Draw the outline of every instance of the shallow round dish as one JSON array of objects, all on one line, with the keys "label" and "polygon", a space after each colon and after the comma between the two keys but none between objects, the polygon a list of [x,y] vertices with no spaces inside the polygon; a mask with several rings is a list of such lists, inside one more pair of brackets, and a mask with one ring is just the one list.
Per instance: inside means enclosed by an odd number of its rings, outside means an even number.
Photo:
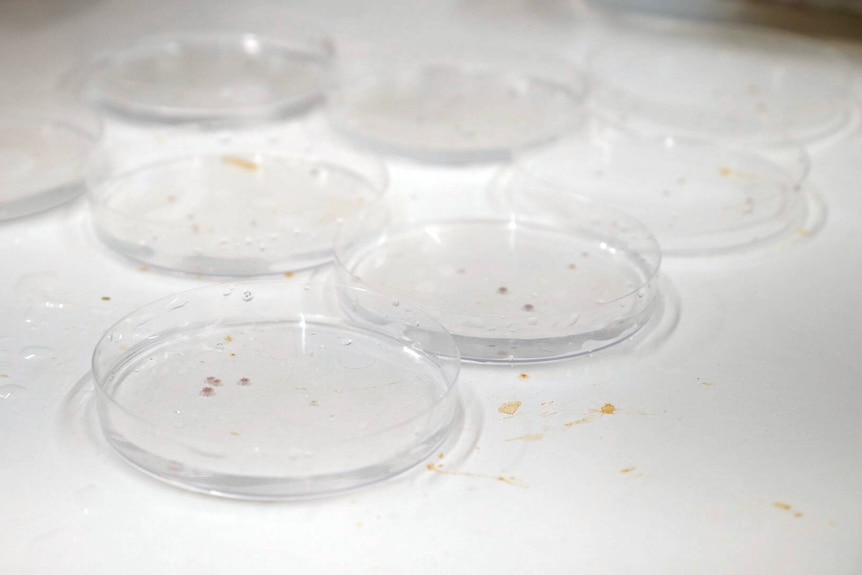
[{"label": "shallow round dish", "polygon": [[833,49],[813,41],[786,33],[770,32],[753,28],[686,23],[654,23],[650,26],[622,26],[612,29],[590,57],[587,65],[594,89],[593,105],[603,114],[643,129],[671,130],[675,133],[723,139],[730,137],[760,141],[783,140],[811,141],[831,135],[846,125],[850,119],[852,75],[844,59]]},{"label": "shallow round dish", "polygon": [[250,34],[229,34],[225,33],[148,38],[100,58],[93,67],[86,84],[86,93],[92,103],[114,113],[151,121],[175,122],[209,120],[262,119],[284,116],[302,111],[320,100],[326,88],[332,51],[330,43],[322,38],[286,38],[275,40]]},{"label": "shallow round dish", "polygon": [[538,192],[532,202],[516,210],[486,194],[474,196],[445,190],[420,197],[393,197],[375,203],[359,216],[346,219],[336,239],[337,274],[343,284],[363,286],[391,295],[393,306],[418,308],[435,318],[453,334],[464,359],[479,362],[526,362],[558,359],[594,351],[627,338],[648,322],[656,289],[655,280],[660,264],[660,250],[654,238],[642,225],[621,212],[554,192]]},{"label": "shallow round dish", "polygon": [[152,476],[188,489],[237,498],[277,499],[316,496],[371,484],[402,472],[429,456],[448,434],[459,409],[455,387],[459,364],[457,348],[445,330],[419,312],[393,308],[387,300],[361,290],[349,290],[352,297],[376,312],[373,322],[351,318],[328,293],[303,283],[281,280],[209,286],[160,300],[134,312],[110,328],[97,345],[92,362],[100,424],[108,441],[129,462]]},{"label": "shallow round dish", "polygon": [[99,132],[98,121],[81,110],[36,107],[32,108],[4,108],[0,113],[0,220],[23,216],[55,207],[76,197],[83,191],[85,170],[91,154],[95,148]]},{"label": "shallow round dish", "polygon": [[334,234],[341,220],[381,194],[386,185],[386,170],[377,159],[335,147],[298,148],[269,140],[259,143],[210,138],[186,138],[184,134],[162,137],[143,145],[107,146],[92,167],[89,179],[92,218],[97,234],[105,243],[123,255],[149,265],[182,272],[226,276],[272,274],[314,266],[330,261]]},{"label": "shallow round dish", "polygon": [[533,188],[549,186],[576,193],[627,211],[646,225],[656,237],[665,255],[699,255],[748,247],[771,239],[800,226],[805,217],[805,202],[802,184],[809,167],[808,156],[801,147],[790,145],[754,147],[675,137],[645,138],[612,130],[598,130],[584,133],[518,159],[510,173],[502,176],[497,183],[510,190],[519,191],[519,201],[530,202]]},{"label": "shallow round dish", "polygon": [[412,66],[395,66],[393,70],[379,71],[345,85],[330,96],[328,106],[330,119],[337,128],[348,136],[381,152],[405,156],[416,160],[445,163],[493,161],[508,158],[512,151],[551,140],[570,129],[580,121],[586,93],[585,83],[573,74],[553,76],[529,72],[505,72],[496,68],[442,63],[425,63]]}]

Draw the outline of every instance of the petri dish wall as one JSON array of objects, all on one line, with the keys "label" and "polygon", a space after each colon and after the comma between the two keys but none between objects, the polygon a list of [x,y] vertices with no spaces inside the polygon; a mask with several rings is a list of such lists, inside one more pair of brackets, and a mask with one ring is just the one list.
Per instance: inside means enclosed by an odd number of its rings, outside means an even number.
[{"label": "petri dish wall", "polygon": [[458,350],[451,337],[436,323],[419,312],[391,307],[389,299],[348,287],[348,293],[375,311],[372,322],[353,318],[341,308],[335,296],[310,284],[281,279],[209,286],[172,296],[139,309],[112,326],[98,343],[93,358],[97,406],[102,429],[111,446],[134,466],[161,480],[188,489],[234,498],[279,499],[318,496],[359,487],[389,478],[428,457],[447,436],[460,408],[455,387],[459,366]]},{"label": "petri dish wall", "polygon": [[368,207],[362,214],[346,219],[336,239],[336,268],[340,283],[364,287],[390,295],[393,306],[422,309],[451,331],[465,360],[477,362],[532,362],[565,358],[591,352],[620,342],[635,333],[649,320],[656,289],[655,280],[660,264],[660,250],[654,238],[642,225],[624,213],[545,189],[533,201],[516,209],[483,190],[480,195],[442,188],[438,194],[391,196]]},{"label": "petri dish wall", "polygon": [[804,149],[792,144],[759,145],[724,143],[676,136],[646,137],[607,126],[599,126],[530,154],[524,154],[495,183],[504,190],[516,191],[520,202],[532,202],[531,190],[548,187],[571,192],[627,211],[646,225],[656,237],[666,256],[694,256],[746,248],[774,239],[801,227],[806,217],[807,204],[804,184],[810,161]]},{"label": "petri dish wall", "polygon": [[574,128],[581,122],[587,95],[586,82],[568,63],[550,58],[505,57],[502,53],[474,52],[440,48],[434,52],[400,55],[393,59],[392,54],[381,55],[342,74],[340,85],[329,95],[327,108],[330,121],[343,134],[382,153],[397,155],[424,162],[457,164],[506,160],[514,150],[547,142]]},{"label": "petri dish wall", "polygon": [[272,119],[296,114],[319,102],[328,85],[333,49],[327,38],[287,34],[274,38],[252,34],[199,32],[180,35],[145,38],[98,58],[92,67],[86,85],[87,98],[96,106],[110,112],[134,119],[167,122],[218,120]]},{"label": "petri dish wall", "polygon": [[331,259],[333,237],[340,221],[377,197],[386,189],[387,177],[384,165],[372,156],[320,140],[282,136],[278,129],[213,132],[209,127],[201,132],[174,129],[118,144],[107,143],[91,167],[88,180],[93,224],[99,237],[118,253],[148,265],[171,270],[207,275],[244,276],[286,272],[322,264]]},{"label": "petri dish wall", "polygon": [[598,114],[654,134],[668,130],[677,134],[721,139],[732,138],[761,142],[776,141],[814,141],[837,133],[851,121],[851,101],[852,73],[844,58],[830,47],[792,34],[744,26],[639,19],[623,20],[609,26],[588,58],[587,69],[594,89],[592,103]]},{"label": "petri dish wall", "polygon": [[96,148],[101,131],[101,124],[97,118],[81,106],[77,106],[71,99],[35,97],[11,99],[4,88],[0,112],[0,220],[24,216],[58,206],[80,195],[84,190],[85,171],[91,155]]}]

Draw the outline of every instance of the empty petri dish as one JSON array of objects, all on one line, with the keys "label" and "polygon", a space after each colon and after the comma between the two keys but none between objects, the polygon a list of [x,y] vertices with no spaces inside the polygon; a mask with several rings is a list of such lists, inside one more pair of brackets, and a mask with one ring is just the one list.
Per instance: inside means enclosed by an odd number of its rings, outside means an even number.
[{"label": "empty petri dish", "polygon": [[168,122],[265,119],[290,115],[304,110],[320,101],[327,85],[332,50],[330,42],[324,38],[286,36],[276,40],[251,34],[200,34],[147,38],[98,59],[90,71],[86,84],[86,95],[92,103],[108,111],[136,119]]},{"label": "empty petri dish", "polygon": [[372,147],[383,153],[399,155],[421,161],[445,163],[485,162],[508,159],[513,150],[536,145],[555,139],[580,122],[586,94],[585,82],[567,67],[544,70],[518,70],[515,63],[510,71],[490,65],[462,63],[464,62],[426,62],[392,65],[390,69],[376,71],[346,83],[330,95],[328,105],[329,119],[338,130],[364,145]]},{"label": "empty petri dish", "polygon": [[235,498],[276,499],[317,496],[358,487],[389,478],[428,457],[447,436],[459,409],[455,385],[459,367],[457,347],[443,328],[419,312],[392,308],[388,299],[355,289],[350,292],[376,313],[373,322],[352,318],[327,291],[299,282],[270,280],[203,287],[161,300],[132,313],[110,328],[98,343],[93,358],[97,408],[103,432],[111,445],[130,463],[152,476],[188,489]]},{"label": "empty petri dish", "polygon": [[593,87],[593,104],[600,114],[645,130],[672,131],[677,134],[719,138],[745,138],[757,141],[812,141],[832,135],[848,124],[853,115],[850,94],[853,76],[845,60],[833,48],[795,35],[739,26],[698,24],[687,22],[648,22],[637,20],[638,26],[624,25],[611,29],[589,57],[587,66]]},{"label": "empty petri dish", "polygon": [[89,180],[92,220],[98,236],[117,252],[143,263],[166,269],[191,273],[230,276],[268,274],[296,270],[321,264],[330,260],[334,235],[339,222],[384,191],[387,179],[384,166],[376,158],[318,142],[309,147],[288,146],[270,138],[258,143],[240,136],[219,138],[190,136],[186,132],[163,134],[143,144],[106,145],[90,170]]},{"label": "empty petri dish", "polygon": [[751,146],[669,136],[656,138],[642,137],[614,129],[597,129],[583,133],[518,159],[510,173],[502,176],[497,183],[504,188],[520,191],[518,201],[531,202],[531,189],[547,186],[569,191],[627,211],[647,226],[656,237],[665,255],[693,256],[748,247],[767,241],[799,227],[807,215],[803,184],[810,162],[804,149],[795,145]]},{"label": "empty petri dish", "polygon": [[83,192],[85,170],[91,154],[95,148],[100,130],[98,121],[83,110],[72,107],[35,106],[31,107],[4,107],[0,112],[0,220],[18,217],[42,211],[69,201]]},{"label": "empty petri dish", "polygon": [[658,244],[646,228],[624,213],[553,191],[537,190],[535,200],[516,209],[486,193],[471,195],[460,190],[441,189],[439,194],[387,198],[368,207],[362,214],[346,219],[336,239],[336,270],[342,284],[360,286],[391,295],[393,306],[422,309],[446,327],[457,341],[463,359],[478,362],[531,362],[564,358],[598,350],[628,338],[649,321],[661,257]]}]

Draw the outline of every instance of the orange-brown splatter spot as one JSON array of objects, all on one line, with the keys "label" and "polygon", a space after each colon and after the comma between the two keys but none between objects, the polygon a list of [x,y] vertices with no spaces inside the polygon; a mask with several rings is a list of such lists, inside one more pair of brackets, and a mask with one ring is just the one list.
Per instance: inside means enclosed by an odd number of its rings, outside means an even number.
[{"label": "orange-brown splatter spot", "polygon": [[526,373],[521,373],[520,372],[519,377],[521,380],[525,380],[529,378],[529,375]]},{"label": "orange-brown splatter spot", "polygon": [[812,237],[814,233],[810,230],[802,228],[798,229],[798,234],[803,237]]},{"label": "orange-brown splatter spot", "polygon": [[222,163],[226,165],[253,172],[257,171],[261,167],[255,162],[234,156],[224,156],[222,159]]},{"label": "orange-brown splatter spot", "polygon": [[106,302],[111,300],[112,299],[108,296],[102,296],[101,299],[102,301],[106,301]]},{"label": "orange-brown splatter spot", "polygon": [[232,352],[231,354],[230,352],[230,356],[235,358],[236,357],[236,353]]},{"label": "orange-brown splatter spot", "polygon": [[145,273],[150,271],[150,268],[146,266],[139,266],[136,270],[142,273]]},{"label": "orange-brown splatter spot", "polygon": [[616,412],[616,408],[613,404],[609,403],[606,403],[601,407],[600,411],[604,414],[613,414]]},{"label": "orange-brown splatter spot", "polygon": [[731,168],[727,167],[722,167],[717,171],[719,171],[719,175],[722,177],[729,177],[733,175],[733,171]]},{"label": "orange-brown splatter spot", "polygon": [[786,503],[780,502],[774,502],[774,504],[773,504],[776,508],[781,510],[788,511],[792,509],[792,506]]},{"label": "orange-brown splatter spot", "polygon": [[523,402],[519,401],[514,401],[512,402],[508,402],[503,404],[498,408],[498,412],[502,414],[509,415],[514,415],[520,408]]},{"label": "orange-brown splatter spot", "polygon": [[794,513],[794,515],[795,518],[799,518],[803,517],[803,513],[799,512]]},{"label": "orange-brown splatter spot", "polygon": [[285,278],[291,279],[290,278],[294,277],[294,272],[292,272],[288,271],[283,274]]},{"label": "orange-brown splatter spot", "polygon": [[521,436],[508,439],[505,441],[516,441],[533,442],[542,440],[544,437],[544,433],[536,433],[532,434],[528,434]]},{"label": "orange-brown splatter spot", "polygon": [[235,436],[239,436],[240,434],[239,432],[235,431],[230,431],[230,435]]},{"label": "orange-brown splatter spot", "polygon": [[233,340],[233,338],[229,335],[224,338],[225,343],[226,342],[232,342]]},{"label": "orange-brown splatter spot", "polygon": [[441,459],[441,461],[444,457],[444,452],[443,454],[442,452],[438,454],[438,459]]},{"label": "orange-brown splatter spot", "polygon": [[621,470],[620,473],[626,474],[631,472],[635,470],[635,467],[629,467]]},{"label": "orange-brown splatter spot", "polygon": [[436,464],[432,463],[429,463],[426,467],[427,470],[430,471],[437,471],[437,467]]}]

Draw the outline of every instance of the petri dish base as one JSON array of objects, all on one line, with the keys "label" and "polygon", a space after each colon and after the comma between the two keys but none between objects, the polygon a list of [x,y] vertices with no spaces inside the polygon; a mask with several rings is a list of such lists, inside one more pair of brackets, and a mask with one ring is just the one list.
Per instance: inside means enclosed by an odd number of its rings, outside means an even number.
[{"label": "petri dish base", "polygon": [[[93,360],[100,424],[109,443],[132,464],[157,478],[188,489],[235,498],[276,499],[317,496],[359,487],[391,477],[428,457],[446,437],[459,407],[454,389],[458,359],[453,340],[438,325],[419,314],[393,310],[377,316],[376,324],[356,321],[304,284],[273,281],[211,286],[178,295],[142,308],[114,325],[99,342]],[[357,296],[367,303],[376,300],[365,291]]]},{"label": "petri dish base", "polygon": [[46,210],[71,200],[83,192],[85,171],[90,153],[95,149],[98,132],[95,122],[83,123],[68,115],[58,116],[36,110],[14,110],[6,109],[0,117],[0,220],[15,218]]},{"label": "petri dish base", "polygon": [[389,224],[379,227],[379,219],[369,213],[364,221],[347,221],[336,246],[337,264],[342,283],[365,286],[392,296],[392,305],[415,307],[434,317],[454,335],[464,360],[480,362],[531,362],[558,359],[596,351],[628,338],[648,321],[655,293],[654,281],[660,258],[657,244],[643,227],[624,214],[587,202],[565,203],[556,198],[538,210],[535,205],[517,213],[502,209],[465,214],[436,219],[417,205],[412,216],[393,216]]},{"label": "petri dish base", "polygon": [[321,100],[327,85],[332,50],[329,42],[322,38],[272,40],[251,34],[214,33],[149,38],[102,57],[93,66],[86,85],[86,95],[93,104],[113,113],[135,119],[166,122],[266,119],[291,115],[302,111]]},{"label": "petri dish base", "polygon": [[400,155],[421,161],[448,163],[495,161],[508,158],[514,150],[536,145],[555,139],[581,121],[585,91],[584,82],[571,82],[535,74],[502,71],[492,68],[437,64],[428,64],[372,75],[348,84],[332,94],[328,106],[330,119],[337,128],[348,136],[383,153]]},{"label": "petri dish base", "polygon": [[741,249],[765,242],[799,226],[806,215],[802,184],[809,170],[809,159],[803,148],[791,144],[754,146],[670,136],[649,138],[605,127],[570,138],[532,154],[526,154],[519,158],[510,174],[499,178],[498,185],[516,194],[519,201],[529,203],[536,187],[550,186],[573,192],[627,211],[643,223],[656,237],[665,255],[692,256]]},{"label": "petri dish base", "polygon": [[155,147],[156,158],[141,152],[127,154],[128,162],[114,161],[118,149],[110,148],[94,168],[90,183],[93,222],[100,238],[116,251],[143,263],[176,271],[214,275],[258,275],[290,271],[318,265],[331,259],[332,241],[339,221],[379,195],[385,186],[385,169],[371,157],[330,152],[290,151],[279,152],[277,147],[208,144],[200,151]]}]

